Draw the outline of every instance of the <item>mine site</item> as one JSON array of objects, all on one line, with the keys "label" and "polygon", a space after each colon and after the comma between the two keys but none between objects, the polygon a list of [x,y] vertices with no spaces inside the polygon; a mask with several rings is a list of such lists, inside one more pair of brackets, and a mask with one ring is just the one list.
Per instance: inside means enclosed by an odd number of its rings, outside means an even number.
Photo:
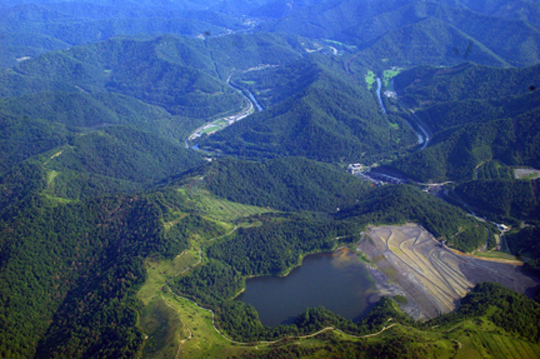
[{"label": "mine site", "polygon": [[370,273],[382,295],[394,296],[398,295],[406,297],[409,302],[401,305],[404,311],[416,319],[431,319],[441,314],[451,312],[457,308],[461,299],[478,283],[487,281],[500,283],[506,287],[524,294],[540,285],[540,280],[524,274],[521,269],[522,263],[515,261],[483,259],[453,251],[434,238],[434,236],[417,224],[408,224],[401,226],[370,227],[366,230],[361,241],[357,244],[357,250],[363,252],[371,262]]}]

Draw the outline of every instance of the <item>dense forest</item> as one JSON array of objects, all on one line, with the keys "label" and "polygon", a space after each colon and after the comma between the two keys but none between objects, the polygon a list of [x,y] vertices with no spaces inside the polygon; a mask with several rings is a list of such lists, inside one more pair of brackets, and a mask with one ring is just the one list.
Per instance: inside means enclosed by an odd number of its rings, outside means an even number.
[{"label": "dense forest", "polygon": [[[426,322],[416,322],[401,311],[408,299],[403,296],[377,296],[363,317],[351,322],[322,307],[305,309],[289,325],[263,326],[255,308],[235,299],[249,277],[288,275],[308,254],[328,252],[342,246],[354,247],[368,226],[417,223],[451,248],[488,257],[523,260],[523,273],[537,278],[540,272],[539,222],[540,116],[540,5],[535,0],[429,0],[309,0],[297,1],[189,0],[95,1],[7,0],[0,4],[0,173],[0,358],[78,358],[241,357],[251,358],[352,357],[409,358],[505,355],[491,344],[514,346],[534,355],[540,351],[539,303],[495,284],[481,282],[461,300],[457,310]],[[397,174],[399,181],[381,181],[370,176],[375,172]],[[360,163],[363,174],[355,177],[346,171],[350,163]],[[219,132],[205,125],[220,122]],[[527,294],[539,301],[533,287]]]},{"label": "dense forest", "polygon": [[364,196],[371,189],[369,184],[350,175],[341,168],[301,158],[289,157],[281,159],[270,160],[263,163],[233,160],[219,161],[213,164],[206,170],[205,183],[209,190],[221,197],[237,202],[260,206],[268,206],[272,208],[287,211],[295,211],[302,210],[332,212],[341,207],[345,208],[354,204]]},{"label": "dense forest", "polygon": [[475,208],[478,208],[494,214],[521,219],[536,219],[540,218],[538,192],[539,181],[535,180],[531,181],[523,180],[510,181],[509,180],[482,180],[466,182],[456,187],[455,191],[458,196],[468,203],[474,204]]},{"label": "dense forest", "polygon": [[[530,79],[537,78],[538,66],[521,69],[495,69],[466,64],[443,71],[427,67],[421,67],[399,74],[395,79],[396,88],[407,93],[401,100],[416,109],[415,114],[435,134],[428,148],[424,151],[412,153],[394,162],[391,166],[420,181],[469,180],[476,178],[475,170],[486,162],[496,160],[508,166],[539,166],[538,156],[540,143],[538,139],[537,119],[540,109],[538,105],[538,91],[530,91],[535,88]],[[471,77],[475,79],[474,85],[466,85],[472,81]]]},{"label": "dense forest", "polygon": [[[243,121],[212,136],[200,139],[201,148],[249,159],[262,159],[289,156],[300,156],[321,161],[356,161],[364,156],[375,155],[381,152],[394,151],[401,147],[414,144],[414,134],[402,119],[397,123],[389,121],[379,110],[375,99],[365,86],[356,86],[354,81],[341,69],[327,66],[323,63],[315,63],[309,66],[293,66],[289,68],[297,78],[296,87],[285,89],[291,92],[291,96],[250,117],[248,121]],[[257,83],[250,87],[255,91],[263,92],[268,85],[263,81],[246,80]],[[263,104],[269,104],[281,99],[272,97],[270,102],[263,97]],[[257,76],[263,77],[275,74],[275,70],[268,74],[262,73]],[[273,96],[271,92],[264,96]]]},{"label": "dense forest", "polygon": [[[5,177],[2,185],[7,193],[13,192],[18,198],[18,202],[10,195],[10,204],[2,209],[1,270],[2,345],[0,349],[3,357],[30,357],[36,353],[42,357],[73,357],[74,353],[92,353],[119,357],[135,351],[141,340],[141,333],[135,326],[137,305],[127,296],[136,284],[144,281],[143,258],[151,253],[160,251],[159,214],[151,203],[139,197],[117,196],[89,201],[85,203],[58,205],[36,195],[43,184],[39,169],[23,168],[9,179],[17,181],[10,183]],[[35,184],[20,188],[19,176],[28,176],[28,180]]]}]

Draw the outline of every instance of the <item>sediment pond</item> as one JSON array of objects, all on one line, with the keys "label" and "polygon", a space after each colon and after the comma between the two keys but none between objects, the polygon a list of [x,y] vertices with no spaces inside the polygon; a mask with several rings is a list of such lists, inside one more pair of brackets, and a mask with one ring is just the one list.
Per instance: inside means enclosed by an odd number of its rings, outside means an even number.
[{"label": "sediment pond", "polygon": [[253,305],[257,309],[262,323],[270,326],[274,326],[284,323],[292,323],[297,315],[310,307],[322,306],[346,318],[354,320],[361,318],[379,298],[374,284],[370,279],[366,266],[357,255],[345,248],[333,253],[328,253],[305,256],[302,266],[295,268],[287,277],[260,277],[247,280],[246,289],[237,299]]}]

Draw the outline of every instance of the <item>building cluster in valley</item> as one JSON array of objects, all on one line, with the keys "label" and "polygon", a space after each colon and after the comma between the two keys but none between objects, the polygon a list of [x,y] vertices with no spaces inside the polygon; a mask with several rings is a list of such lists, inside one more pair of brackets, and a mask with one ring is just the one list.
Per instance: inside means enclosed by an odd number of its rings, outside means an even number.
[{"label": "building cluster in valley", "polygon": [[348,172],[360,178],[371,182],[376,185],[391,184],[402,184],[407,183],[407,180],[400,178],[395,177],[387,174],[376,172],[371,172],[372,168],[379,166],[377,164],[370,166],[366,166],[359,163],[348,164]]}]

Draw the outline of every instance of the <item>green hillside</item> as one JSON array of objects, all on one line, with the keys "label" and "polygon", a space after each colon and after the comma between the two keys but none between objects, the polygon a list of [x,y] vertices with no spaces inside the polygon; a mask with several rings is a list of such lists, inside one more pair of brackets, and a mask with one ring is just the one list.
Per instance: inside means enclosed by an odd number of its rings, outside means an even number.
[{"label": "green hillside", "polygon": [[[391,46],[400,49],[408,49],[399,40],[404,41],[405,44],[414,39],[414,41],[424,41],[422,45],[428,54],[435,55],[438,48],[440,58],[432,62],[469,60],[478,63],[503,67],[505,63],[517,66],[525,66],[534,64],[538,62],[539,31],[527,22],[519,20],[511,16],[493,16],[492,12],[479,11],[455,2],[436,1],[428,2],[413,1],[392,11],[388,11],[373,19],[365,20],[345,30],[343,35],[365,44],[385,36],[392,40],[384,40],[387,48]],[[375,45],[380,53],[386,50],[380,45]],[[407,38],[403,32],[416,35]],[[386,57],[394,59],[394,55],[389,52]],[[419,59],[426,55],[416,53]],[[444,46],[449,46],[445,49],[448,53],[443,52]],[[424,31],[428,34],[419,37]],[[491,25],[486,27],[486,22]]]},{"label": "green hillside", "polygon": [[540,102],[540,92],[536,91],[528,91],[521,95],[504,97],[499,99],[481,99],[461,100],[438,102],[432,105],[428,105],[417,110],[415,113],[433,132],[438,132],[447,129],[472,123],[486,123],[495,119],[513,118],[538,107]]},{"label": "green hillside", "polygon": [[386,0],[374,2],[351,1],[326,1],[306,7],[299,7],[282,18],[261,25],[261,30],[282,33],[298,34],[312,38],[329,38],[360,46],[363,50],[363,57],[368,56],[369,65],[373,67],[380,61],[394,61],[390,65],[429,63],[441,65],[456,64],[466,59],[487,65],[502,66],[509,64],[516,66],[533,65],[539,61],[538,54],[540,43],[540,33],[538,29],[538,22],[534,15],[539,11],[538,4],[531,1],[505,8],[503,4],[484,1],[479,2]]},{"label": "green hillside", "polygon": [[102,130],[76,136],[67,148],[61,149],[61,153],[49,160],[45,167],[59,171],[75,171],[102,175],[135,182],[149,184],[169,177],[201,164],[203,160],[196,153],[190,152],[178,144],[168,142],[153,135],[121,127],[107,127]]},{"label": "green hillside", "polygon": [[521,69],[497,69],[465,64],[451,69],[437,69],[421,67],[402,73],[396,77],[395,83],[399,93],[403,93],[402,101],[415,110],[415,116],[423,121],[436,134],[429,146],[423,151],[410,154],[394,162],[392,166],[420,181],[468,180],[474,178],[475,170],[485,162],[499,160],[508,166],[521,165],[539,166],[538,158],[539,132],[536,119],[540,110],[537,91],[532,91],[529,85],[538,71],[538,66]]},{"label": "green hillside", "polygon": [[297,81],[301,81],[300,88],[292,89],[296,94],[210,137],[201,139],[201,148],[221,151],[227,154],[254,159],[281,156],[300,156],[325,161],[355,161],[365,154],[373,154],[393,150],[413,143],[414,136],[411,130],[402,120],[396,124],[397,131],[392,127],[392,123],[379,111],[376,100],[363,84],[359,87],[345,72],[319,64],[315,72],[311,66],[299,70],[307,73],[302,76],[297,75]]},{"label": "green hillside", "polygon": [[[156,0],[131,1],[5,0],[0,6],[0,358],[517,358],[538,358],[540,351],[539,306],[540,241],[540,5],[537,0]],[[237,299],[251,277],[286,276],[309,255],[338,249],[358,255],[378,288],[369,294],[369,308],[352,321],[321,307],[303,309],[286,325],[264,326],[255,308]],[[358,249],[371,240],[365,233],[375,226],[408,224],[445,242],[425,257],[443,272],[461,272],[428,280],[434,285],[444,279],[454,299],[439,308],[457,309],[428,321],[416,320],[424,309],[402,293],[430,288],[421,280],[409,287],[393,283],[392,277]],[[500,280],[534,299],[491,283],[477,283],[481,274],[465,272],[461,266],[495,271],[528,279]],[[468,253],[448,263],[442,257],[455,255],[450,249]],[[412,269],[425,276],[424,266],[413,259]],[[345,168],[357,163],[361,173],[352,176]],[[400,178],[380,181],[385,173]]]},{"label": "green hillside", "polygon": [[232,160],[225,160],[214,163],[205,171],[204,185],[213,193],[221,197],[236,202],[288,211],[295,211],[302,210],[332,212],[339,207],[343,208],[351,205],[362,199],[369,190],[370,186],[367,182],[355,178],[342,169],[334,166],[299,158],[291,157],[267,161],[262,163]]},{"label": "green hillside", "polygon": [[513,217],[520,219],[538,219],[540,215],[540,211],[538,193],[538,180],[533,181],[521,180],[514,181],[494,180],[491,181],[485,180],[465,182],[456,187],[455,191],[458,196],[475,207],[500,216]]},{"label": "green hillside", "polygon": [[418,67],[401,73],[395,79],[395,86],[405,102],[412,106],[436,102],[481,99],[497,99],[505,97],[522,95],[530,91],[529,87],[534,84],[540,72],[540,65],[522,68],[499,69],[467,63],[462,64],[451,68],[438,68],[427,66]]},{"label": "green hillside", "polygon": [[[76,337],[81,335],[88,336],[89,330],[93,332],[91,343],[87,341],[86,348],[93,347],[94,352],[117,356],[133,353],[135,343],[141,343],[142,334],[135,326],[137,305],[128,299],[130,286],[143,281],[144,272],[141,259],[158,249],[156,222],[158,218],[154,207],[143,199],[120,196],[72,205],[52,205],[44,199],[34,196],[39,188],[31,189],[26,185],[25,193],[13,207],[3,207],[0,242],[1,251],[0,270],[2,293],[0,297],[2,321],[0,353],[4,357],[32,357],[45,338],[54,335],[54,323],[60,323],[64,334],[53,342],[64,347],[64,355],[69,356],[82,349]],[[2,188],[14,188],[8,180],[21,182],[16,173],[14,177],[2,177]],[[85,307],[84,314],[77,318],[73,318],[73,306]],[[31,182],[39,181],[39,171],[33,170],[34,178],[26,177]],[[94,339],[105,335],[112,335],[106,343]],[[29,176],[27,171],[18,174]],[[62,313],[68,316],[61,320]]]},{"label": "green hillside", "polygon": [[[444,66],[454,65],[464,61],[463,53],[467,51],[467,58],[477,63],[500,67],[507,65],[505,61],[472,37],[455,27],[433,17],[428,17],[416,23],[398,28],[383,35],[366,49],[360,52],[359,60],[368,66],[375,63],[377,67],[400,66],[410,66],[420,64],[436,64]],[[377,58],[384,63],[377,63]]]}]

